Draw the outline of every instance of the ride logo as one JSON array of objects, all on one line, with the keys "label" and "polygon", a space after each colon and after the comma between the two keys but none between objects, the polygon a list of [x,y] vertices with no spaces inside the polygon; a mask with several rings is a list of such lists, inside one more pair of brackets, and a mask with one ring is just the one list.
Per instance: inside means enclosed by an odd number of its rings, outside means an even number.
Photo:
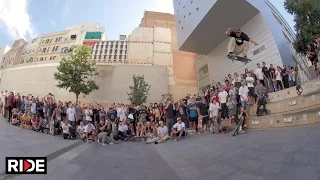
[{"label": "ride logo", "polygon": [[47,157],[6,157],[6,174],[47,174]]}]

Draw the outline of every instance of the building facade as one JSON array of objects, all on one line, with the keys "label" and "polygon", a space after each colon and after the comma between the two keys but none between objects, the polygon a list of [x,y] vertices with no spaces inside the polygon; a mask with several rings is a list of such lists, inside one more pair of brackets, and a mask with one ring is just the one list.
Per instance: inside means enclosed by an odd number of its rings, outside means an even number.
[{"label": "building facade", "polygon": [[22,39],[15,41],[12,49],[5,54],[3,59],[6,65],[1,71],[1,79],[0,90],[13,90],[22,94],[34,94],[40,97],[51,93],[55,95],[57,99],[69,100],[74,96],[67,91],[57,88],[53,75],[60,60],[65,56],[72,52],[75,46],[82,44],[92,46],[92,60],[96,62],[99,73],[95,80],[100,86],[98,90],[85,97],[79,97],[83,101],[97,101],[110,103],[119,101],[128,102],[127,96],[133,75],[143,74],[146,80],[151,86],[148,98],[148,102],[158,102],[162,99],[161,95],[170,93],[177,99],[185,97],[187,93],[195,93],[197,90],[197,86],[195,66],[195,61],[197,54],[179,51],[177,45],[174,15],[163,13],[145,11],[140,26],[134,29],[130,35],[120,35],[119,40],[107,40],[105,34],[104,28],[95,23],[91,23],[72,26],[67,28],[63,31],[46,34],[36,39],[27,42]]},{"label": "building facade", "polygon": [[4,61],[4,59],[3,59],[6,54],[11,48],[9,46],[5,45],[6,46],[0,47],[0,68],[2,68]]},{"label": "building facade", "polygon": [[[175,0],[174,5],[177,27],[178,46],[180,50],[197,53],[201,55],[197,58],[197,68],[199,91],[201,92],[213,81],[223,81],[227,74],[232,74],[235,72],[244,73],[245,68],[256,70],[256,63],[266,62],[267,65],[273,64],[274,66],[281,65],[285,65],[296,66],[295,57],[296,55],[292,47],[292,41],[288,44],[288,36],[292,36],[293,32],[287,24],[282,25],[278,22],[285,22],[281,15],[276,10],[269,1],[259,0],[227,0],[219,1],[215,0],[197,1],[189,1]],[[239,26],[242,31],[255,41],[259,43],[259,47],[251,44],[248,53],[248,58],[253,60],[246,65],[238,61],[233,62],[227,58],[227,47],[229,39],[225,34],[227,28],[234,28]]]}]

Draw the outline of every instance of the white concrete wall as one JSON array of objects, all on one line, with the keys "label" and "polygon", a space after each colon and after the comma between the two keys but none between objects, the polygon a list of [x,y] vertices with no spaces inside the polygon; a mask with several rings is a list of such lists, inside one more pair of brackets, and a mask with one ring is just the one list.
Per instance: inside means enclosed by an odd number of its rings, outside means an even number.
[{"label": "white concrete wall", "polygon": [[8,51],[11,49],[9,46],[5,45],[5,46],[0,48],[0,69],[3,64],[4,64],[5,60],[3,59]]},{"label": "white concrete wall", "polygon": [[[98,65],[99,76],[95,79],[97,84],[100,86],[98,90],[85,97],[82,95],[79,97],[81,101],[93,101],[111,103],[121,101],[126,103],[128,97],[127,92],[129,92],[129,86],[134,83],[132,79],[133,75],[144,75],[146,80],[151,86],[148,98],[148,102],[160,102],[162,94],[168,94],[168,89],[167,70],[165,67],[161,67],[137,65]],[[56,82],[53,77],[53,74],[57,71],[56,67],[58,63],[50,63],[46,64],[40,63],[42,64],[17,67],[3,70],[1,75],[0,90],[11,90],[26,95],[30,93],[36,96],[42,97],[48,94],[49,92],[54,94],[58,100],[75,100],[75,96],[67,91],[56,87]]]},{"label": "white concrete wall", "polygon": [[[226,40],[211,52],[210,54],[201,56],[198,61],[203,61],[201,60],[206,59],[209,67],[209,78],[210,82],[213,80],[218,81],[222,81],[227,74],[236,72],[240,73],[244,73],[245,68],[256,70],[256,64],[265,61],[268,67],[271,62],[275,66],[282,65],[282,63],[277,46],[271,32],[263,18],[261,14],[259,13],[246,23],[241,29],[244,32],[251,38],[259,43],[259,46],[257,47],[250,43],[250,48],[248,54],[248,58],[252,60],[251,62],[246,65],[244,63],[236,61],[233,62],[227,58],[227,47],[229,39]],[[253,51],[263,46],[265,46],[266,49],[259,53],[253,56]]]}]

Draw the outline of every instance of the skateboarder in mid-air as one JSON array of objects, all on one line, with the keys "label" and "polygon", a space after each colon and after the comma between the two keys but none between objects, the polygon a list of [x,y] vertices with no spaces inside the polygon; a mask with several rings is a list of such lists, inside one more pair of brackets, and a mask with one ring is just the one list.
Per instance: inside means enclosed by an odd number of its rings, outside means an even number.
[{"label": "skateboarder in mid-air", "polygon": [[[245,33],[241,32],[240,28],[236,28],[233,30],[230,28],[228,28],[226,32],[226,35],[231,38],[228,45],[228,55],[227,55],[229,59],[233,58],[233,57],[242,53],[244,58],[247,59],[247,53],[249,49],[249,44],[248,42],[250,42],[257,46],[258,46],[258,43],[248,37]],[[247,42],[245,42],[246,40]]]}]

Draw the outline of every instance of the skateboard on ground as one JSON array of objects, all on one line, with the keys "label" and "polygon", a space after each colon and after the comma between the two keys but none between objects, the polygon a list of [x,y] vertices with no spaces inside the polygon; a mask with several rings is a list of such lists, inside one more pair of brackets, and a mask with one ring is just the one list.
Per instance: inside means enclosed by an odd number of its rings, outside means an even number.
[{"label": "skateboard on ground", "polygon": [[239,130],[240,124],[241,126],[244,120],[244,118],[241,118],[239,122],[235,128],[232,134],[232,136],[236,136],[234,135],[239,134]]},{"label": "skateboard on ground", "polygon": [[245,65],[250,61],[252,61],[250,59],[242,57],[237,55],[234,55],[230,57],[229,55],[228,58],[232,60],[232,62],[235,60],[245,63]]}]

